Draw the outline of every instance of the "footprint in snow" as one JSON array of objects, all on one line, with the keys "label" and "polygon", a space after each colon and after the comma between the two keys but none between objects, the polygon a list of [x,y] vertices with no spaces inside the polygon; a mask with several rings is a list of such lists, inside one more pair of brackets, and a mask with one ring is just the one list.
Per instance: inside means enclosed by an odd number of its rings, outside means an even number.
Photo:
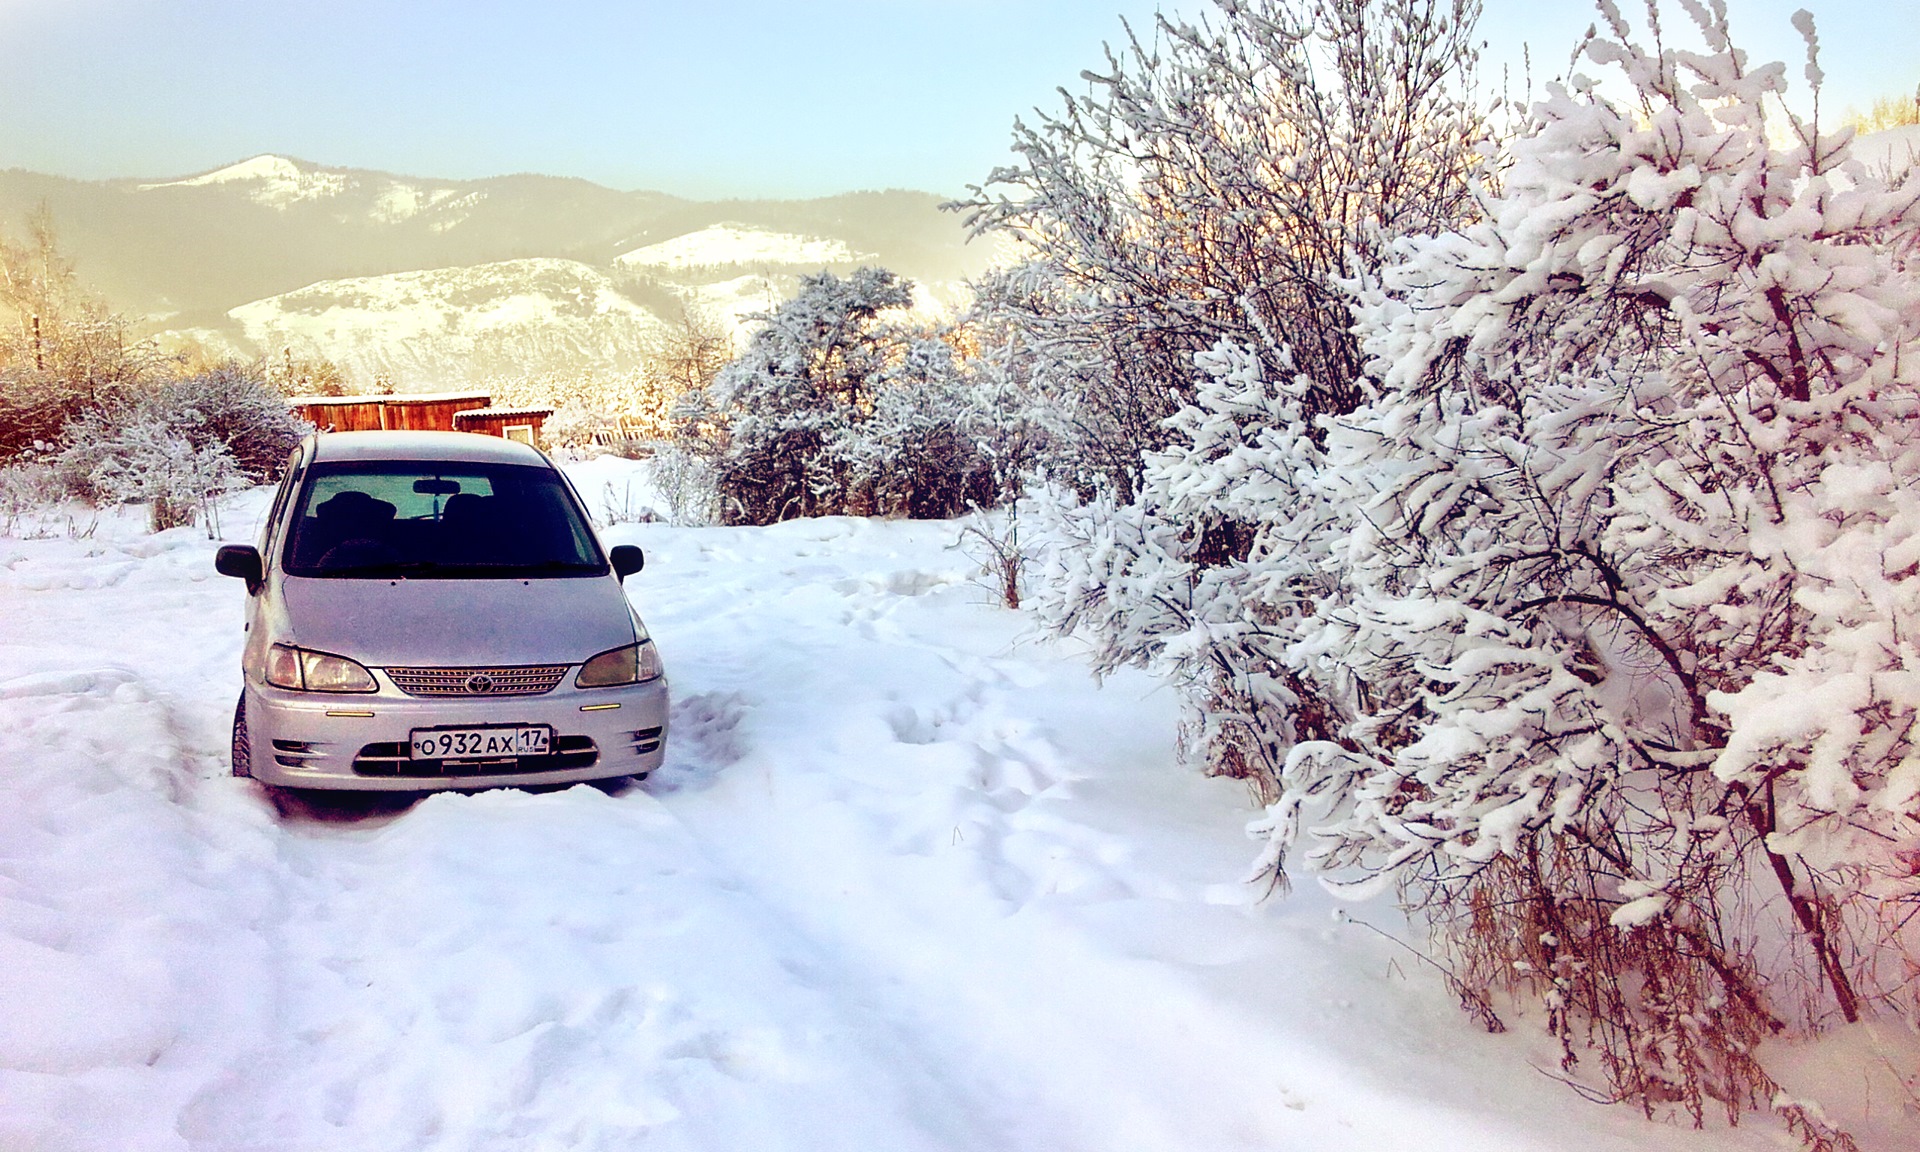
[{"label": "footprint in snow", "polygon": [[747,709],[744,697],[736,692],[707,692],[676,699],[671,706],[667,760],[662,770],[654,774],[649,790],[669,792],[688,786],[704,786],[716,773],[740,760],[746,754],[737,728]]}]

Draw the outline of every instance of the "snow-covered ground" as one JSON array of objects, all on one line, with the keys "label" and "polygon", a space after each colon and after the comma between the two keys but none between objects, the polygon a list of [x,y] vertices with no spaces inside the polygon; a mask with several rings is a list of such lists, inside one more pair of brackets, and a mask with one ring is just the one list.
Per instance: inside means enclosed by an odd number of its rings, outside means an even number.
[{"label": "snow-covered ground", "polygon": [[[242,590],[211,572],[212,543],[196,528],[147,537],[134,513],[103,517],[90,536],[0,541],[0,1150],[615,1149],[1056,1152],[1765,1149],[1786,1146],[1763,1125],[1695,1132],[1586,1102],[1552,1078],[1553,1054],[1528,1023],[1489,1037],[1457,1010],[1434,973],[1381,934],[1341,921],[1314,887],[1268,902],[1241,880],[1253,855],[1243,792],[1173,763],[1173,700],[1138,674],[1093,683],[1068,647],[1036,640],[974,580],[953,526],[832,519],[754,530],[616,524],[608,538],[645,547],[648,567],[627,585],[663,650],[677,700],[666,768],[634,788],[437,795],[423,801],[276,807],[257,785],[226,776],[227,729],[238,682]],[[249,540],[266,494],[247,493],[224,514],[227,535]],[[631,465],[606,459],[578,469],[590,502]],[[1385,906],[1357,916],[1404,934]]]}]

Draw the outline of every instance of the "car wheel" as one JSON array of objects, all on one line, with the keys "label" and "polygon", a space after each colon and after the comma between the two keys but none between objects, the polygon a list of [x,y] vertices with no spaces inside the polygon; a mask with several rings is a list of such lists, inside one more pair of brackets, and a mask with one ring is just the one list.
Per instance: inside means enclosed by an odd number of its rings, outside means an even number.
[{"label": "car wheel", "polygon": [[242,778],[251,778],[251,746],[246,722],[245,695],[243,691],[236,705],[232,729],[231,758],[231,769],[233,777]]}]

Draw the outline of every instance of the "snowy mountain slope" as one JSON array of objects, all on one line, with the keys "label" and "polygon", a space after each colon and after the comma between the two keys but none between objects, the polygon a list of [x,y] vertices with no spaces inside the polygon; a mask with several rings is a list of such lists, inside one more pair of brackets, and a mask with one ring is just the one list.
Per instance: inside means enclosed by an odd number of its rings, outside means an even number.
[{"label": "snowy mountain slope", "polygon": [[138,183],[134,189],[141,193],[186,189],[215,189],[284,215],[297,205],[323,212],[337,224],[353,223],[378,229],[414,222],[437,234],[460,226],[489,195],[489,189],[476,182],[423,181],[375,172],[323,167],[269,153],[186,179]]},{"label": "snowy mountain slope", "polygon": [[721,322],[734,334],[736,348],[741,345],[743,336],[751,326],[753,315],[770,311],[797,290],[797,278],[776,278],[764,273],[750,273],[717,282],[693,284],[678,288],[677,293],[688,304]]},{"label": "snowy mountain slope", "polygon": [[269,207],[284,208],[296,202],[340,195],[348,187],[348,176],[338,173],[309,170],[286,158],[270,155],[262,155],[195,177],[175,181],[148,183],[140,186],[143,191],[169,187],[204,187],[214,185],[242,185],[248,198]]},{"label": "snowy mountain slope", "polygon": [[[756,530],[618,526],[609,538],[647,547],[648,569],[628,585],[667,657],[677,701],[667,767],[637,789],[437,796],[414,805],[296,807],[280,818],[257,787],[222,774],[241,640],[239,585],[210,575],[213,544],[192,528],[146,537],[132,512],[106,516],[89,539],[0,539],[0,961],[0,1146],[11,1150],[496,1149],[1047,1152],[1753,1150],[1782,1146],[1762,1125],[1697,1132],[1584,1102],[1546,1074],[1557,1058],[1525,1020],[1499,1038],[1476,1031],[1432,973],[1374,934],[1338,923],[1315,890],[1265,904],[1240,880],[1251,853],[1240,789],[1173,763],[1173,703],[1151,679],[1129,671],[1096,685],[1070,652],[1023,637],[1023,622],[972,584],[949,525],[822,520]],[[636,480],[629,463],[607,459],[572,468],[589,503]],[[227,534],[248,539],[268,494],[255,491],[228,508]],[[1403,932],[1384,908],[1360,915]]]},{"label": "snowy mountain slope", "polygon": [[[797,292],[803,276],[825,270],[846,271],[846,266],[878,260],[877,254],[857,252],[840,240],[780,232],[727,222],[630,251],[615,259],[618,265],[650,273],[688,305],[700,309],[730,329],[738,347],[754,324],[753,315],[769,312]],[[931,322],[952,316],[969,298],[964,282],[914,282],[915,314]]]},{"label": "snowy mountain slope", "polygon": [[875,253],[858,253],[841,240],[784,233],[730,222],[715,225],[621,254],[615,262],[630,267],[676,271],[707,267],[753,266],[797,266],[815,269],[833,264],[852,263],[876,259]]},{"label": "snowy mountain slope", "polygon": [[[737,330],[743,317],[792,295],[801,274],[861,262],[880,262],[926,286],[929,307],[949,308],[964,296],[958,285],[996,255],[988,246],[967,247],[960,220],[939,210],[940,196],[909,192],[853,193],[814,200],[694,202],[654,192],[621,192],[578,180],[533,175],[447,180],[332,167],[269,153],[186,178],[87,182],[0,170],[0,228],[14,227],[43,202],[53,210],[64,250],[74,257],[83,282],[117,308],[148,319],[142,330],[171,348],[197,347],[213,355],[277,356],[284,345],[317,350],[343,363],[362,387],[383,371],[401,391],[433,390],[495,375],[623,372],[632,364],[634,326],[611,316],[583,327],[577,317],[535,334],[531,322],[502,326],[496,316],[455,324],[444,301],[425,308],[398,291],[343,290],[355,300],[322,324],[307,304],[344,284],[435,270],[470,269],[467,280],[490,282],[490,294],[538,297],[549,291],[530,260],[565,261],[615,279],[640,308],[671,321],[683,300],[710,307]],[[501,283],[517,274],[530,281],[512,290]],[[380,316],[378,300],[392,301],[398,312]]]},{"label": "snowy mountain slope", "polygon": [[608,268],[618,256],[727,226],[742,237],[722,258],[750,259],[764,236],[801,238],[797,255],[792,240],[779,240],[773,252],[819,268],[854,253],[928,282],[959,280],[985,266],[992,252],[967,246],[960,219],[940,211],[941,195],[900,191],[846,194],[802,201],[740,200],[706,203],[650,191],[618,191],[577,179],[525,174],[459,181],[324,165],[268,153],[202,173],[135,180],[84,181],[0,169],[0,227],[16,229],[38,205],[47,204],[84,282],[115,307],[167,327],[215,326],[229,309],[324,281],[546,256]]},{"label": "snowy mountain slope", "polygon": [[[399,223],[457,198],[470,204],[485,194],[448,186],[428,187],[383,175],[319,169],[282,157],[264,154],[193,178],[139,184],[141,192],[167,188],[193,188],[220,185],[236,186],[249,200],[270,208],[283,209],[300,202],[341,197],[364,188],[371,200],[370,219],[387,223]],[[464,216],[451,212],[433,225],[439,231],[453,226]]]},{"label": "snowy mountain slope", "polygon": [[502,375],[585,368],[617,373],[634,370],[661,321],[621,292],[607,275],[576,261],[529,259],[474,266],[322,282],[232,309],[229,314],[252,345],[260,349],[293,348],[297,353],[324,355],[364,381],[382,373],[414,392],[468,386]]},{"label": "snowy mountain slope", "polygon": [[[649,304],[634,298],[635,287],[577,261],[526,259],[475,266],[326,281],[228,310],[226,326],[205,326],[162,334],[163,344],[191,338],[203,348],[242,356],[275,355],[283,348],[329,359],[363,382],[384,375],[403,393],[471,386],[506,377],[564,374],[622,375],[639,369],[650,341],[684,304],[716,319],[741,343],[754,320],[797,292],[806,264],[776,270],[766,266],[721,280],[711,278],[742,267],[703,260],[674,270],[660,264],[645,282]],[[916,284],[914,314],[931,322],[950,316],[966,297],[964,284]],[[756,238],[732,251],[781,251],[793,259],[828,242],[780,237],[780,248]],[[676,251],[720,256],[725,247],[688,244]],[[674,272],[690,269],[698,274],[679,280]]]}]

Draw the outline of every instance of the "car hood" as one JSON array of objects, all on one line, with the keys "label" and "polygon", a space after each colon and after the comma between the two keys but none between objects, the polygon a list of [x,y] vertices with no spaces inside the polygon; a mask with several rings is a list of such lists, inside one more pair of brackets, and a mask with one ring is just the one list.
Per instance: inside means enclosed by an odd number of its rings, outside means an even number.
[{"label": "car hood", "polygon": [[293,644],[349,657],[371,666],[431,667],[579,663],[600,652],[635,641],[634,617],[618,583],[609,577],[488,580],[324,579],[285,576],[281,592]]}]

